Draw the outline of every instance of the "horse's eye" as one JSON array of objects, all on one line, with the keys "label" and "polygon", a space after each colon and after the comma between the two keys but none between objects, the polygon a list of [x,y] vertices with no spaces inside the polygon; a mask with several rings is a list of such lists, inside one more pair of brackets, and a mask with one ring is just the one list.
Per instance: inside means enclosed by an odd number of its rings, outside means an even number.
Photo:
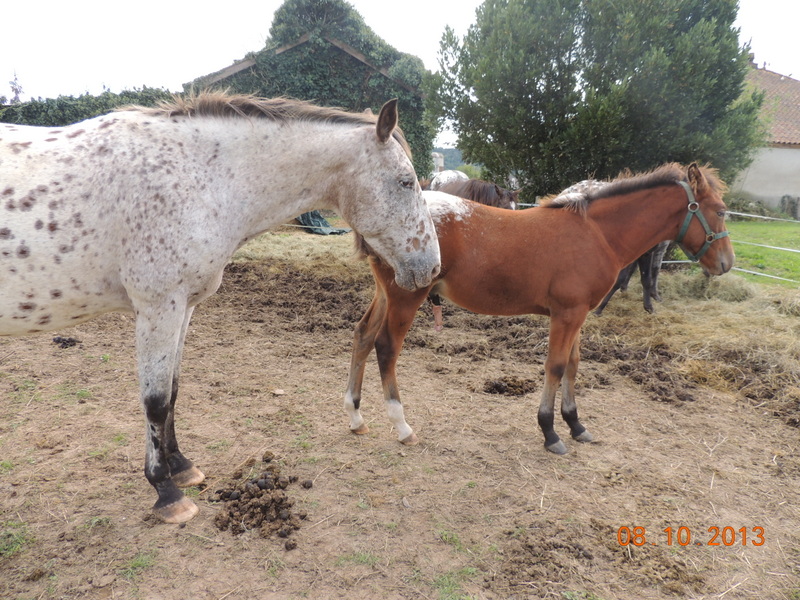
[{"label": "horse's eye", "polygon": [[718,217],[725,219],[727,214],[725,210],[722,210],[717,212]]},{"label": "horse's eye", "polygon": [[399,181],[399,182],[401,186],[407,189],[411,189],[414,187],[414,183],[413,179],[408,178],[408,179],[404,178]]}]

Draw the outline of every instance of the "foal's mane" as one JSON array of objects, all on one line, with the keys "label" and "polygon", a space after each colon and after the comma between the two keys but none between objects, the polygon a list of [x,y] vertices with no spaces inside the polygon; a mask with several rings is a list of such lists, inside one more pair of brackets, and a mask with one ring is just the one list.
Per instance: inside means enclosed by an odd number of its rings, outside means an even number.
[{"label": "foal's mane", "polygon": [[[552,196],[545,199],[541,202],[542,206],[557,208],[564,208],[583,214],[592,202],[604,198],[632,193],[639,191],[676,183],[680,181],[688,182],[687,168],[679,163],[667,163],[650,171],[638,174],[633,174],[629,171],[624,171],[616,178],[601,185],[593,186],[579,194],[569,194],[562,196]],[[700,166],[699,168],[709,184],[717,193],[722,194],[727,190],[726,186],[719,177],[717,170],[706,166]]]},{"label": "foal's mane", "polygon": [[[337,108],[319,106],[306,101],[282,97],[266,98],[243,94],[233,94],[223,91],[209,90],[184,96],[174,95],[171,100],[163,100],[153,107],[131,106],[122,107],[117,110],[138,111],[155,117],[195,116],[257,118],[264,118],[276,121],[304,121],[351,125],[356,126],[375,125],[378,117],[370,112],[350,112]],[[393,137],[400,143],[407,155],[411,156],[411,150],[400,127],[393,131]]]}]

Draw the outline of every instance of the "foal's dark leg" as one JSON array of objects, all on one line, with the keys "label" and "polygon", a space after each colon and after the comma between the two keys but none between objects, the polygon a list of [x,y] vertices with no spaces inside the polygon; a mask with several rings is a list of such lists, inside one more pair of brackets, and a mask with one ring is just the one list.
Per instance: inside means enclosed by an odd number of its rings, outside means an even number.
[{"label": "foal's dark leg", "polygon": [[574,342],[571,350],[569,360],[562,382],[562,397],[561,412],[563,418],[570,428],[571,436],[576,440],[580,442],[592,442],[592,436],[580,422],[578,416],[577,406],[575,398],[575,381],[580,359],[580,332]]},{"label": "foal's dark leg", "polygon": [[383,324],[375,339],[375,346],[388,417],[397,432],[399,441],[407,446],[418,443],[417,437],[405,419],[396,377],[396,364],[406,335],[412,324],[417,311],[424,301],[428,291],[424,289],[413,292],[408,292],[395,286],[387,289],[387,306]]},{"label": "foal's dark leg", "polygon": [[361,392],[366,361],[374,346],[375,338],[383,322],[386,310],[386,299],[381,289],[377,288],[376,293],[370,305],[364,315],[355,328],[352,354],[347,386],[344,403],[344,407],[350,418],[350,428],[353,433],[364,434],[369,432],[369,428],[366,424],[360,412]]},{"label": "foal's dark leg", "polygon": [[[565,454],[568,450],[554,429],[554,410],[556,393],[560,383],[567,373],[576,339],[588,311],[587,307],[551,314],[551,322],[548,353],[545,363],[545,377],[540,406],[537,416],[539,425],[545,438],[544,444],[546,449],[557,454]],[[574,389],[571,395],[567,390],[567,399],[572,398],[574,404]],[[573,367],[577,369],[577,364]]]}]

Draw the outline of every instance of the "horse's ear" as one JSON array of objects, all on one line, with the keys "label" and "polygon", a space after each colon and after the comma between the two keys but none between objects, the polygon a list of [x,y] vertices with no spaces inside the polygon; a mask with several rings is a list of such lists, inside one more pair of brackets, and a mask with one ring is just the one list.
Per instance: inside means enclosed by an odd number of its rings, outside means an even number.
[{"label": "horse's ear", "polygon": [[398,120],[397,99],[392,99],[384,104],[380,111],[376,125],[377,136],[380,142],[385,143],[388,141],[398,124]]},{"label": "horse's ear", "polygon": [[708,185],[705,177],[695,161],[688,166],[687,175],[689,182],[696,194],[702,193]]}]

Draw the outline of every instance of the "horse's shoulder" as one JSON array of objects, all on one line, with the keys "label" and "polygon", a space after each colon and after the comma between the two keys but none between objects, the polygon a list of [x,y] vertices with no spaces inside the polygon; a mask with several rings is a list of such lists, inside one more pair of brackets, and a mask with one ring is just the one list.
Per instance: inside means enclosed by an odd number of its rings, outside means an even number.
[{"label": "horse's shoulder", "polygon": [[469,217],[478,205],[470,200],[439,191],[423,190],[422,194],[432,218],[435,222],[439,223],[448,217],[450,217],[460,220]]}]

